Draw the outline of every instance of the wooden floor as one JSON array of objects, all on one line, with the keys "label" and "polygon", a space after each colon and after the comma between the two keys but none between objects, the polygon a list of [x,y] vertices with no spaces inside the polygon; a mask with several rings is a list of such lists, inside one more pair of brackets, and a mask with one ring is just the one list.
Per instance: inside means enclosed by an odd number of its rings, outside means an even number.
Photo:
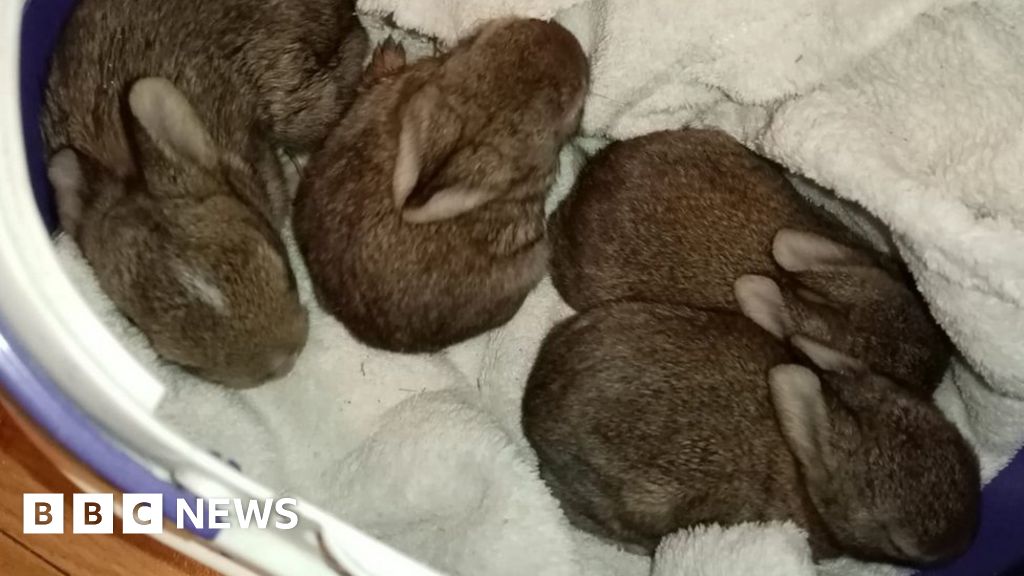
[{"label": "wooden floor", "polygon": [[[0,405],[0,576],[54,576],[58,575],[85,576],[135,576],[139,575],[166,576],[194,575],[211,576],[215,573],[148,537],[139,535],[72,535],[70,514],[65,514],[65,535],[22,535],[22,494],[28,492],[65,493],[65,510],[71,509],[71,494],[77,490],[31,442],[12,420],[11,416]],[[115,520],[115,533],[120,532],[120,520]]]}]

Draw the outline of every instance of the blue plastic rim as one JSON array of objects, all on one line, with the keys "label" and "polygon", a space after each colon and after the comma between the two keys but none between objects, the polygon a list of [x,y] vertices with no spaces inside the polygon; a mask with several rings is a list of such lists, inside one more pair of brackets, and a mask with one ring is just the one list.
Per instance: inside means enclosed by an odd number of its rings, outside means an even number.
[{"label": "blue plastic rim", "polygon": [[39,119],[49,67],[49,60],[66,21],[78,0],[29,0],[24,7],[22,29],[20,63],[20,88],[22,111],[23,133],[28,160],[29,173],[36,201],[47,229],[52,232],[58,228],[56,210],[51,189],[46,173],[44,147]]},{"label": "blue plastic rim", "polygon": [[[152,494],[163,494],[163,514],[168,520],[176,521],[177,499],[184,499],[192,510],[196,510],[198,498],[174,485],[159,479],[107,440],[95,425],[62,394],[43,372],[16,343],[4,336],[10,331],[0,322],[0,381],[11,398],[36,424],[45,429],[51,438],[70,452],[105,480],[122,492]],[[198,536],[209,539],[216,537],[217,530],[197,527],[186,514],[184,518],[185,527]]]},{"label": "blue plastic rim", "polygon": [[[0,317],[0,380],[13,400],[54,439],[118,489],[125,492],[164,493],[164,513],[171,519],[176,498],[187,498],[194,507],[195,497],[173,485],[158,479],[106,439],[96,426],[64,396],[35,360],[29,357]],[[65,22],[78,0],[32,0],[25,4],[21,43],[20,88],[24,136],[29,172],[42,219],[51,232],[57,229],[56,213],[46,173],[44,150],[39,122],[43,92],[47,76],[49,59]],[[920,572],[920,576],[1014,576],[1024,574],[1024,452],[1021,452],[984,490],[982,501],[982,522],[975,544],[967,554],[947,566]],[[218,531],[187,526],[191,532],[205,538],[213,538]]]},{"label": "blue plastic rim", "polygon": [[[196,509],[198,498],[172,484],[159,479],[108,440],[98,428],[64,395],[41,367],[18,343],[17,337],[0,317],[0,383],[14,402],[54,440],[87,465],[102,478],[122,492],[135,493],[159,493],[163,495],[165,517],[175,521],[176,500],[184,498],[192,509]],[[52,233],[58,228],[53,196],[46,176],[45,153],[39,121],[50,55],[53,51],[65,22],[76,4],[76,0],[35,0],[25,4],[20,42],[21,51],[20,86],[23,131],[29,171],[36,201],[45,226]],[[212,539],[218,534],[217,530],[197,527],[186,515],[184,527],[202,538]]]}]

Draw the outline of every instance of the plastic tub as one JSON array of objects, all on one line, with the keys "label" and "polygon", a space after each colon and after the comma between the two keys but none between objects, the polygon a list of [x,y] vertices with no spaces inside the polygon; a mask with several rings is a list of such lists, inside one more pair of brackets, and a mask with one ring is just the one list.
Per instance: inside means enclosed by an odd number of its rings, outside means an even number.
[{"label": "plastic tub", "polygon": [[[268,497],[276,494],[187,441],[155,419],[152,413],[164,388],[125,351],[88,308],[60,269],[52,247],[51,235],[56,229],[55,210],[46,176],[38,118],[49,56],[75,2],[71,0],[12,1],[0,3],[0,200],[0,380],[8,398],[56,442],[121,492],[163,494],[165,516],[173,520],[176,498],[215,497]],[[159,538],[169,545],[223,572],[238,574],[264,573],[286,575],[434,575],[431,571],[302,500],[296,508],[301,520],[294,530],[199,529],[185,524],[195,539],[167,531]]]},{"label": "plastic tub", "polygon": [[[261,485],[182,438],[154,418],[153,411],[163,392],[162,385],[127,353],[88,308],[59,268],[50,237],[57,228],[53,203],[46,177],[38,118],[48,59],[75,0],[6,1],[0,4],[0,278],[0,379],[7,396],[51,438],[121,492],[163,493],[166,513],[170,518],[175,498],[216,497],[265,497],[273,494],[272,488]],[[189,526],[193,539],[169,531],[157,537],[169,545],[225,573],[239,574],[263,573],[311,576],[349,573],[358,576],[412,576],[437,574],[311,505],[299,501],[300,524],[295,530],[204,530]],[[1024,565],[1024,456],[1019,456],[985,489],[982,530],[973,549],[957,563],[926,574],[968,576],[1020,573],[1014,567]]]}]

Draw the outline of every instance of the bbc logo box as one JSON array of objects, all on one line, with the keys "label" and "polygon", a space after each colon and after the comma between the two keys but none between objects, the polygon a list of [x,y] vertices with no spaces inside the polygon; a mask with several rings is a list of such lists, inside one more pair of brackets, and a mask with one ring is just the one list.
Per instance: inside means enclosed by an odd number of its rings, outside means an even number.
[{"label": "bbc logo box", "polygon": [[[114,494],[73,494],[71,511],[72,532],[76,534],[114,534]],[[26,493],[23,497],[23,534],[63,534],[65,525],[64,494]],[[123,494],[122,499],[122,534],[157,534],[162,532],[163,514],[163,496],[159,494]]]},{"label": "bbc logo box", "polygon": [[46,494],[28,493],[23,495],[23,534],[62,534],[64,530],[64,518],[63,514],[64,494]]},{"label": "bbc logo box", "polygon": [[[193,500],[178,497],[167,511],[175,520],[174,524],[178,529],[207,527],[215,529],[242,528],[289,530],[298,526],[297,499],[284,497],[280,498],[197,498]],[[65,499],[63,494],[23,494],[23,533],[28,534],[64,534],[66,515],[70,515],[72,534],[112,534],[114,530],[115,503],[113,494],[73,494],[71,511],[64,511]],[[125,534],[159,534],[163,532],[164,505],[163,494],[121,494],[121,531]]]}]

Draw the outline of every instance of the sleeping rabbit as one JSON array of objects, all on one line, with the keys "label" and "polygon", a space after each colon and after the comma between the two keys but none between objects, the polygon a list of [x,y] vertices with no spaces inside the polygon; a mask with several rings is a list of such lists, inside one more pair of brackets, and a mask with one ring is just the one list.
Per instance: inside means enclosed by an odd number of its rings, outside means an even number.
[{"label": "sleeping rabbit", "polygon": [[660,132],[608,145],[586,165],[569,197],[557,208],[550,221],[553,281],[563,298],[578,311],[609,301],[634,300],[677,303],[699,307],[738,311],[732,285],[741,275],[760,275],[778,282],[797,281],[787,293],[791,307],[834,305],[831,321],[815,335],[849,355],[862,357],[870,368],[928,396],[935,389],[951,354],[951,345],[909,277],[896,263],[867,247],[846,228],[802,198],[779,169],[721,131],[688,129]]},{"label": "sleeping rabbit", "polygon": [[772,336],[739,314],[653,303],[619,302],[597,306],[560,324],[546,337],[531,373],[523,401],[523,431],[539,457],[541,474],[574,525],[603,537],[652,551],[662,537],[683,528],[711,522],[726,525],[755,521],[791,520],[806,530],[816,559],[846,554],[870,560],[923,564],[950,559],[968,548],[977,528],[980,485],[977,457],[954,426],[932,404],[869,372],[818,373],[791,363],[795,358]]},{"label": "sleeping rabbit", "polygon": [[317,145],[354,96],[368,42],[348,0],[286,0],[270,4],[257,0],[82,0],[71,17],[53,59],[45,103],[43,129],[50,155],[49,170],[62,227],[78,244],[95,271],[100,284],[120,310],[141,329],[161,356],[205,378],[234,386],[248,386],[288,372],[305,343],[308,325],[280,234],[290,203],[276,149],[309,150]]},{"label": "sleeping rabbit", "polygon": [[404,66],[394,48],[378,51],[359,98],[318,154],[312,156],[295,204],[294,229],[321,304],[365,344],[393,351],[421,352],[438,350],[496,327],[508,321],[546,271],[548,252],[543,201],[556,173],[559,152],[580,121],[588,77],[587,59],[575,38],[560,25],[537,20],[507,19],[487,23],[447,53]]}]

